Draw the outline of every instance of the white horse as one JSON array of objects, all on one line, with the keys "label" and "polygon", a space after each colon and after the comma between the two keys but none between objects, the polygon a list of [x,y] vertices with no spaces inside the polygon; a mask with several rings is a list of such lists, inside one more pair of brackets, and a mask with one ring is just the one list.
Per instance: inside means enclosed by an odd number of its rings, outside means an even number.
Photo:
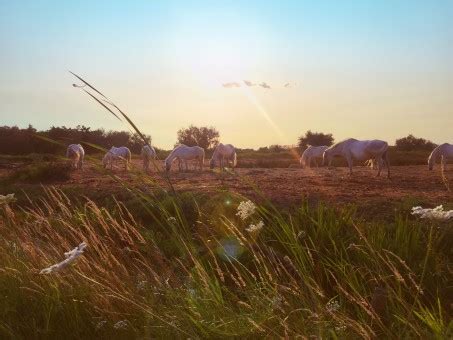
[{"label": "white horse", "polygon": [[386,165],[388,172],[388,177],[390,177],[390,169],[388,157],[388,143],[381,140],[367,140],[361,141],[351,138],[335,144],[326,150],[323,155],[323,164],[326,160],[330,166],[333,156],[341,156],[346,158],[350,171],[350,175],[352,172],[353,160],[366,161],[364,160],[375,159],[378,167],[378,172],[377,176],[380,176],[383,163]]},{"label": "white horse", "polygon": [[150,145],[147,145],[143,146],[141,151],[141,155],[143,162],[143,166],[146,173],[149,169],[149,167],[150,161],[157,159],[156,158],[156,153],[155,149],[151,146]]},{"label": "white horse", "polygon": [[437,159],[440,157],[442,166],[444,170],[447,163],[448,157],[453,157],[453,145],[451,144],[445,143],[438,146],[433,150],[428,159],[428,162],[429,170],[433,170],[433,167]]},{"label": "white horse", "polygon": [[327,146],[314,146],[308,145],[307,147],[300,158],[300,165],[303,167],[311,167],[312,160],[314,160],[317,168],[318,166],[318,159],[322,161],[324,151],[329,147]]},{"label": "white horse", "polygon": [[129,148],[122,146],[124,147],[116,147],[112,146],[112,147],[105,155],[103,159],[103,164],[104,168],[108,168],[106,167],[110,165],[110,169],[113,169],[113,162],[116,160],[120,159],[124,161],[125,161],[125,169],[127,170],[129,164],[131,160],[131,153],[129,149]]},{"label": "white horse", "polygon": [[184,162],[186,171],[188,170],[188,166],[187,161],[193,159],[197,160],[199,167],[200,171],[202,171],[204,161],[205,153],[204,149],[198,146],[189,146],[182,144],[176,147],[165,160],[165,165],[166,171],[169,171],[174,160],[177,159],[180,161],[180,165],[179,170],[182,170],[181,162]]},{"label": "white horse", "polygon": [[71,166],[76,169],[82,169],[84,158],[85,153],[83,147],[79,144],[72,144],[68,146],[66,153],[66,157],[70,159],[71,161]]},{"label": "white horse", "polygon": [[213,153],[212,157],[210,161],[210,168],[212,169],[216,166],[216,162],[219,162],[219,166],[221,170],[223,170],[225,165],[224,161],[225,161],[227,166],[228,166],[231,160],[233,171],[237,163],[237,155],[234,146],[230,144],[225,144],[219,143],[215,149]]}]

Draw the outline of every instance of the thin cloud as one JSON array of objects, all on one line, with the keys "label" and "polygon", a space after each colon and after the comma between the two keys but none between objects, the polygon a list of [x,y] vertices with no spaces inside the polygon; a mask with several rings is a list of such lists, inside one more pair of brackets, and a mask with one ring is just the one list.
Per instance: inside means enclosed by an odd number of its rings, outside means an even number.
[{"label": "thin cloud", "polygon": [[[227,88],[238,88],[242,86],[252,87],[258,86],[264,89],[268,89],[281,88],[282,84],[276,87],[270,87],[272,86],[268,84],[270,83],[264,82],[265,81],[258,83],[257,81],[256,83],[250,80],[243,80],[243,84],[239,83],[241,82],[230,82],[224,83],[223,82],[222,87]],[[289,89],[294,87],[298,85],[296,83],[288,82],[287,82],[283,84],[283,88]]]},{"label": "thin cloud", "polygon": [[244,80],[245,85],[250,87],[255,86],[258,84],[254,83],[253,82],[248,80]]},{"label": "thin cloud", "polygon": [[230,82],[228,83],[224,83],[221,85],[225,88],[237,88],[241,86],[238,82]]}]

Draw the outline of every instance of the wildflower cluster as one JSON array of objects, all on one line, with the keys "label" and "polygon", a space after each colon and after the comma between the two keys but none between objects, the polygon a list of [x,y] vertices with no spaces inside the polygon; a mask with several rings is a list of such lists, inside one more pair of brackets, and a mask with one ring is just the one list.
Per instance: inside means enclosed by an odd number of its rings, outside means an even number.
[{"label": "wildflower cluster", "polygon": [[49,274],[53,272],[59,271],[63,269],[80,257],[83,254],[84,250],[87,246],[86,242],[82,242],[82,243],[72,250],[68,252],[64,253],[66,259],[62,261],[47,268],[41,270],[39,274]]},{"label": "wildflower cluster", "polygon": [[121,320],[114,324],[113,328],[116,329],[127,329],[128,327],[128,320]]},{"label": "wildflower cluster", "polygon": [[425,218],[435,220],[440,220],[444,221],[448,220],[453,217],[453,210],[445,211],[444,212],[443,207],[444,206],[440,205],[435,208],[432,209],[428,208],[422,208],[421,206],[413,207],[412,210],[412,215],[416,215],[421,217],[419,218]]},{"label": "wildflower cluster", "polygon": [[256,209],[256,205],[252,202],[249,199],[248,201],[244,201],[240,202],[239,206],[238,206],[236,215],[240,217],[243,220],[247,219],[249,217],[254,213]]},{"label": "wildflower cluster", "polygon": [[16,199],[14,195],[14,193],[10,194],[4,195],[0,195],[0,205],[2,205],[10,203],[16,201]]},{"label": "wildflower cluster", "polygon": [[245,228],[247,229],[245,230],[251,234],[255,234],[259,232],[263,227],[264,226],[264,222],[263,221],[259,221],[256,225],[254,224],[250,224],[249,227]]},{"label": "wildflower cluster", "polygon": [[339,302],[335,300],[331,300],[326,304],[326,308],[327,312],[335,312],[339,310],[340,306]]}]

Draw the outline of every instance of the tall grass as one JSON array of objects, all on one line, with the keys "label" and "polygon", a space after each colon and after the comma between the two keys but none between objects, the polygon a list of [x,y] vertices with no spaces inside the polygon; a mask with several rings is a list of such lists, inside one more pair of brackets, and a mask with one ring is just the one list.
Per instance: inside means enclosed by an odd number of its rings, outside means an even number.
[{"label": "tall grass", "polygon": [[[286,215],[277,211],[270,205],[259,206],[254,214],[243,221],[235,213],[241,198],[226,192],[202,201],[172,196],[157,200],[148,197],[142,202],[152,218],[144,224],[137,220],[120,201],[109,211],[89,200],[79,203],[72,202],[59,190],[47,188],[42,199],[35,199],[29,208],[3,206],[0,223],[0,287],[3,297],[0,301],[0,335],[16,337],[106,337],[122,335],[133,337],[209,337],[304,336],[352,338],[397,337],[444,338],[452,335],[451,308],[447,303],[450,293],[452,224],[426,224],[399,215],[391,225],[356,223],[351,210],[336,212],[324,206],[310,209],[305,205]],[[60,261],[62,253],[73,248],[83,241],[89,246],[74,267],[51,275],[38,275],[41,269]],[[250,234],[245,228],[260,221],[265,222],[262,230]]]}]

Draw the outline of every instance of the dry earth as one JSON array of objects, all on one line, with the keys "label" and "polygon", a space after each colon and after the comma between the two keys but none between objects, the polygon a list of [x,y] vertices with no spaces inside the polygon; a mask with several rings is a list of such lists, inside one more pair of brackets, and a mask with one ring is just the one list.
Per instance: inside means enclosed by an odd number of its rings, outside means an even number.
[{"label": "dry earth", "polygon": [[[433,171],[428,171],[427,166],[396,166],[391,168],[391,179],[386,178],[386,172],[380,177],[375,176],[376,172],[364,167],[355,167],[353,176],[349,176],[347,168],[325,168],[303,169],[296,168],[280,169],[255,168],[249,169],[236,169],[234,174],[213,171],[205,168],[202,173],[192,170],[182,173],[172,170],[169,177],[176,191],[195,191],[209,193],[225,190],[236,192],[259,200],[259,195],[254,188],[258,188],[260,193],[275,204],[282,207],[289,207],[299,204],[305,199],[314,203],[322,201],[339,207],[351,204],[355,204],[362,215],[373,218],[381,214],[387,216],[394,215],[393,209],[404,206],[408,210],[412,204],[421,204],[432,207],[441,204],[448,206],[453,205],[453,194],[447,191],[438,168]],[[70,181],[54,184],[62,188],[77,188],[89,193],[94,191],[109,194],[122,190],[119,183],[88,161],[83,171],[73,171]],[[122,168],[114,168],[113,173],[130,184],[138,183],[137,174],[144,175],[139,160],[133,160],[133,171],[127,172]],[[163,187],[169,187],[162,173],[151,171],[149,176]],[[453,185],[453,169],[445,173]]]}]

